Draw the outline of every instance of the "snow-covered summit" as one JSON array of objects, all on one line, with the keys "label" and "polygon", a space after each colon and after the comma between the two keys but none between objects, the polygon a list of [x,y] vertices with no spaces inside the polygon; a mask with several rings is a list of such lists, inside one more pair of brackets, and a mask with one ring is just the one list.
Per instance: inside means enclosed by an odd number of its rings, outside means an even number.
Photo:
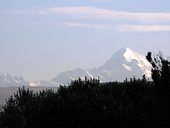
[{"label": "snow-covered summit", "polygon": [[144,74],[148,77],[151,77],[151,64],[147,61],[145,56],[136,52],[132,51],[130,48],[126,48],[126,53],[125,51],[124,56],[127,62],[129,62],[129,63],[133,61],[136,61],[138,66],[142,69],[140,70],[143,70]]},{"label": "snow-covered summit", "polygon": [[107,61],[102,65],[100,67],[87,70],[79,69],[63,72],[58,75],[54,78],[51,80],[53,81],[66,84],[70,82],[72,80],[77,79],[80,77],[82,78],[86,76],[87,77],[96,77],[94,78],[100,77],[100,80],[104,82],[109,81],[122,81],[126,79],[124,78],[131,78],[135,76],[137,78],[142,78],[143,74],[144,75],[149,78],[150,76],[151,78],[151,66],[148,61],[147,61],[145,56],[134,51],[129,48],[123,48],[118,51]]}]

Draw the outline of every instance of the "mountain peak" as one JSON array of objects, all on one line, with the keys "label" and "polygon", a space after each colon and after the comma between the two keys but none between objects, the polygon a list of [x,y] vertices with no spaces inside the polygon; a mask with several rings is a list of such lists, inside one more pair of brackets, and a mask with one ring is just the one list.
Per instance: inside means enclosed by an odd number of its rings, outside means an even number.
[{"label": "mountain peak", "polygon": [[113,56],[101,66],[98,68],[97,68],[86,70],[80,69],[82,70],[74,70],[63,72],[58,75],[54,78],[51,80],[53,81],[66,84],[70,82],[72,80],[85,77],[96,77],[94,78],[100,77],[100,79],[102,82],[113,81],[122,81],[126,79],[124,78],[131,78],[135,76],[137,78],[142,78],[143,75],[147,75],[145,76],[149,78],[151,77],[151,67],[150,63],[146,60],[145,56],[134,51],[130,48],[122,48],[113,54]]},{"label": "mountain peak", "polygon": [[147,77],[151,77],[151,65],[147,60],[145,56],[136,52],[132,51],[130,48],[126,48],[126,51],[123,56],[124,56],[125,60],[129,63],[135,61],[137,66],[140,68],[141,68],[141,69]]},{"label": "mountain peak", "polygon": [[143,55],[136,52],[135,52],[129,48],[126,48],[126,50],[124,54],[123,55],[126,59],[129,63],[130,62],[134,60],[138,60],[141,56],[144,60],[145,59],[145,55],[144,57]]},{"label": "mountain peak", "polygon": [[113,69],[113,67],[116,67],[124,63],[125,63],[126,59],[125,61],[124,55],[128,54],[129,55],[133,53],[135,53],[129,48],[123,48],[119,50],[114,53],[110,59],[103,64],[100,68],[103,69],[110,70],[108,69]]},{"label": "mountain peak", "polygon": [[127,47],[126,49],[125,47],[126,52],[134,52],[131,48]]}]

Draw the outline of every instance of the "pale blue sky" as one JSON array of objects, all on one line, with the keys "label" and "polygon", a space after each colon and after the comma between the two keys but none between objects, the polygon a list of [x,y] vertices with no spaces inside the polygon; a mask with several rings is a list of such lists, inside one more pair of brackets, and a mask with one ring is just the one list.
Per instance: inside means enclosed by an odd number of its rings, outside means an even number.
[{"label": "pale blue sky", "polygon": [[36,80],[48,80],[56,76],[59,72],[69,70],[76,68],[91,68],[100,66],[118,50],[125,47],[129,47],[134,50],[144,54],[150,51],[158,52],[159,50],[163,51],[166,55],[170,55],[170,0],[90,0],[14,0],[0,0],[0,61],[1,59],[0,68],[0,73],[9,73],[13,75],[23,76],[27,80],[33,81]]}]

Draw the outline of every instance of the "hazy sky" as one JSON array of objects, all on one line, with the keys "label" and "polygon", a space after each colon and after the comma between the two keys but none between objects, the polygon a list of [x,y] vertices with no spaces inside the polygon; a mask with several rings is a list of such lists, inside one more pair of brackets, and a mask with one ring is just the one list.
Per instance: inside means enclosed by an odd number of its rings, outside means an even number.
[{"label": "hazy sky", "polygon": [[100,66],[118,50],[122,48],[128,47],[145,55],[149,51],[158,52],[159,50],[163,51],[166,55],[170,55],[170,0],[0,0],[0,73],[9,73],[13,75],[22,76],[27,80],[33,81],[36,80],[49,80],[56,76],[59,72],[69,70],[76,68],[91,68]]}]

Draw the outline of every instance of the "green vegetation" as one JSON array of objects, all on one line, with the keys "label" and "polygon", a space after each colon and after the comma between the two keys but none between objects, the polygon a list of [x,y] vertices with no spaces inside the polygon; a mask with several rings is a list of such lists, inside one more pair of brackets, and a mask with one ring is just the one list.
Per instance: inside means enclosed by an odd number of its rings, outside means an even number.
[{"label": "green vegetation", "polygon": [[[50,90],[46,90],[35,93],[28,89],[23,88],[25,87],[19,89],[18,92],[9,98],[6,104],[3,108],[4,109],[0,116],[0,127],[5,128],[74,128],[137,128],[141,128],[149,127],[147,128],[155,127],[159,128],[166,127],[170,127],[170,120],[169,116],[170,114],[169,97],[170,99],[169,93],[170,65],[168,60],[164,60],[162,56],[152,59],[151,54],[152,53],[148,53],[147,58],[153,67],[152,72],[153,82],[145,80],[147,79],[143,75],[143,79],[138,79],[134,78],[123,82],[114,82],[102,83],[97,79],[87,79],[83,80],[79,79],[71,82],[69,86],[60,86],[57,91]],[[157,61],[160,59],[162,61]]]}]

